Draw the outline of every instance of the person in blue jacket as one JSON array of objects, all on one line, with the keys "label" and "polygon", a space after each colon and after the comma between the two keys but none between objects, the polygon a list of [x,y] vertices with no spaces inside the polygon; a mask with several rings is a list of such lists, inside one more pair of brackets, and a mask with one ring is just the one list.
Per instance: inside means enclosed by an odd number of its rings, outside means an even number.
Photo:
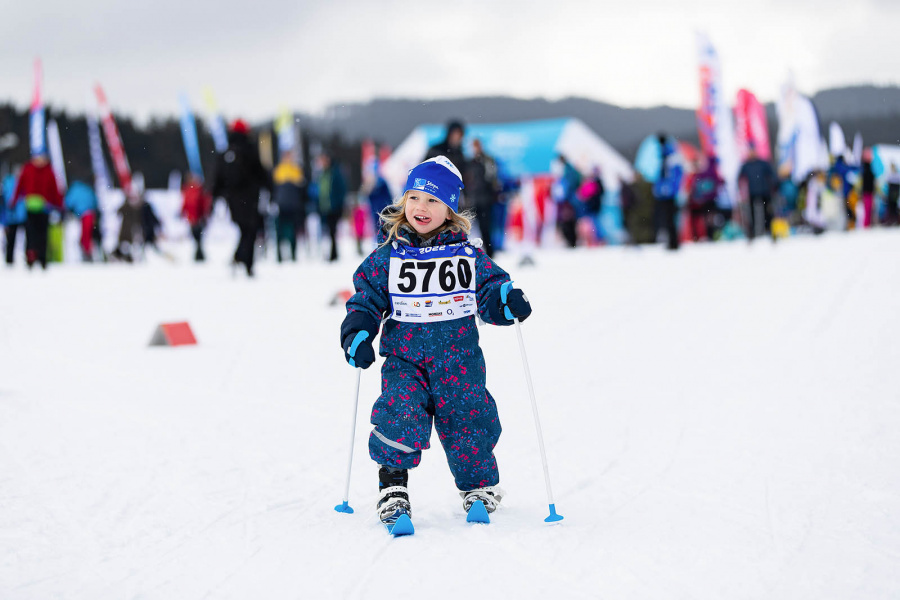
[{"label": "person in blue jacket", "polygon": [[6,264],[14,265],[14,253],[17,236],[19,229],[24,229],[24,225],[27,215],[25,202],[20,202],[13,206],[14,197],[17,181],[16,169],[13,173],[8,174],[3,180],[0,192],[2,203],[0,214],[0,222],[4,227],[6,251],[5,256]]},{"label": "person in blue jacket", "polygon": [[93,234],[98,206],[98,199],[92,187],[83,181],[74,181],[67,191],[64,200],[64,207],[80,219],[82,231],[80,241],[80,245],[82,252],[82,257],[85,262],[93,262]]},{"label": "person in blue jacket", "polygon": [[356,293],[346,302],[347,314],[341,327],[341,344],[348,362],[354,367],[367,368],[376,360],[372,341],[381,329],[380,354],[386,359],[382,368],[382,392],[372,409],[369,448],[371,458],[380,466],[378,513],[382,521],[389,524],[412,511],[407,490],[408,470],[419,465],[422,451],[428,448],[433,422],[466,511],[479,499],[490,513],[495,510],[504,492],[498,488],[499,474],[493,450],[501,431],[496,405],[485,384],[485,362],[478,341],[476,314],[489,324],[510,325],[531,315],[531,306],[521,290],[513,288],[508,274],[489,258],[476,241],[467,239],[471,224],[467,215],[456,213],[463,185],[460,173],[449,159],[439,156],[419,164],[409,172],[403,195],[382,214],[381,244],[358,268],[353,277]]},{"label": "person in blue jacket", "polygon": [[377,231],[380,227],[380,223],[381,215],[384,209],[391,204],[393,199],[388,185],[386,181],[380,174],[376,174],[376,177],[371,189],[367,195],[369,206],[371,213],[372,221]]},{"label": "person in blue jacket", "polygon": [[656,200],[657,207],[657,233],[660,227],[664,226],[667,232],[669,250],[678,250],[679,242],[677,221],[678,213],[677,196],[680,188],[683,175],[683,168],[677,163],[674,145],[670,142],[666,134],[660,133],[658,137],[661,156],[661,166],[660,175],[653,187],[653,194]]}]

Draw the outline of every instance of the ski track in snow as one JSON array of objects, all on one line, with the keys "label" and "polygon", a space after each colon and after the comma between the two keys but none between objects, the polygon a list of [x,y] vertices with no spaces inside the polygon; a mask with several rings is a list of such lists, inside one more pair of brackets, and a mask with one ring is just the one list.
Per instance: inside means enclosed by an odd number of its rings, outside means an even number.
[{"label": "ski track in snow", "polygon": [[[787,240],[691,245],[674,255],[656,247],[540,251],[534,268],[518,268],[515,252],[497,258],[536,307],[523,331],[540,409],[560,525],[546,526],[547,502],[529,399],[513,328],[480,327],[490,390],[497,399],[504,431],[496,451],[507,498],[488,526],[468,525],[439,444],[435,443],[409,478],[416,535],[391,539],[373,513],[378,477],[366,449],[369,410],[378,393],[380,361],[363,373],[350,500],[356,514],[338,514],[346,465],[348,413],[355,382],[336,341],[344,309],[327,305],[337,290],[349,288],[358,259],[349,248],[336,266],[301,256],[300,264],[280,266],[264,258],[255,281],[232,277],[226,265],[230,247],[213,243],[207,265],[193,266],[187,242],[169,242],[178,264],[153,256],[137,266],[70,264],[31,274],[21,267],[0,271],[0,584],[0,599],[365,598],[486,596],[528,598],[890,599],[900,596],[900,479],[900,396],[896,384],[900,331],[900,232],[883,230]],[[200,343],[196,348],[147,348],[157,323],[189,319]]]}]

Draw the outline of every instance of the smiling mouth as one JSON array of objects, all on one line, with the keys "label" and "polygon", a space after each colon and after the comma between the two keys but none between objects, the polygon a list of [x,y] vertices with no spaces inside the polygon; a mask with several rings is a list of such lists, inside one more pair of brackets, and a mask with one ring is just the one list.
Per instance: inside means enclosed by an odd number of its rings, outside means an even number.
[{"label": "smiling mouth", "polygon": [[415,216],[414,219],[417,222],[424,225],[430,223],[431,219],[430,217],[420,216]]}]

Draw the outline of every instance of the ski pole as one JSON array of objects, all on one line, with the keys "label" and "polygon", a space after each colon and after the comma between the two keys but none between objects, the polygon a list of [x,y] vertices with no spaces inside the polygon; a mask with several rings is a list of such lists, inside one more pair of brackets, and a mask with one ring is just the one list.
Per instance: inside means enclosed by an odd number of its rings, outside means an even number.
[{"label": "ski pole", "polygon": [[348,465],[346,479],[345,487],[342,504],[335,506],[335,511],[343,513],[351,514],[355,511],[349,505],[349,495],[355,438],[355,434],[358,406],[360,385],[362,369],[357,367],[356,392],[354,396],[352,417],[351,422],[351,435],[349,449]]},{"label": "ski pole", "polygon": [[544,521],[549,523],[561,521],[564,517],[557,514],[552,493],[549,471],[536,399],[529,367],[526,354],[520,323],[518,318],[514,317],[514,321],[520,349],[532,406],[537,434],[542,461],[550,513]]}]

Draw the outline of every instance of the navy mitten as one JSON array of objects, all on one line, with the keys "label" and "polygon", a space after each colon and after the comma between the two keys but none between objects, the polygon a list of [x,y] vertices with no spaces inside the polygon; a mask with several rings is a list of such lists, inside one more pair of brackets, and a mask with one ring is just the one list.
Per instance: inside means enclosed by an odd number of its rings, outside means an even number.
[{"label": "navy mitten", "polygon": [[527,298],[522,290],[513,288],[513,281],[505,282],[500,288],[496,308],[492,306],[490,311],[494,321],[499,323],[508,322],[512,322],[515,317],[521,322],[531,315],[532,309]]},{"label": "navy mitten", "polygon": [[349,312],[341,325],[341,345],[345,353],[345,358],[351,366],[366,369],[375,362],[375,352],[372,343],[378,331],[378,324],[363,312]]}]

